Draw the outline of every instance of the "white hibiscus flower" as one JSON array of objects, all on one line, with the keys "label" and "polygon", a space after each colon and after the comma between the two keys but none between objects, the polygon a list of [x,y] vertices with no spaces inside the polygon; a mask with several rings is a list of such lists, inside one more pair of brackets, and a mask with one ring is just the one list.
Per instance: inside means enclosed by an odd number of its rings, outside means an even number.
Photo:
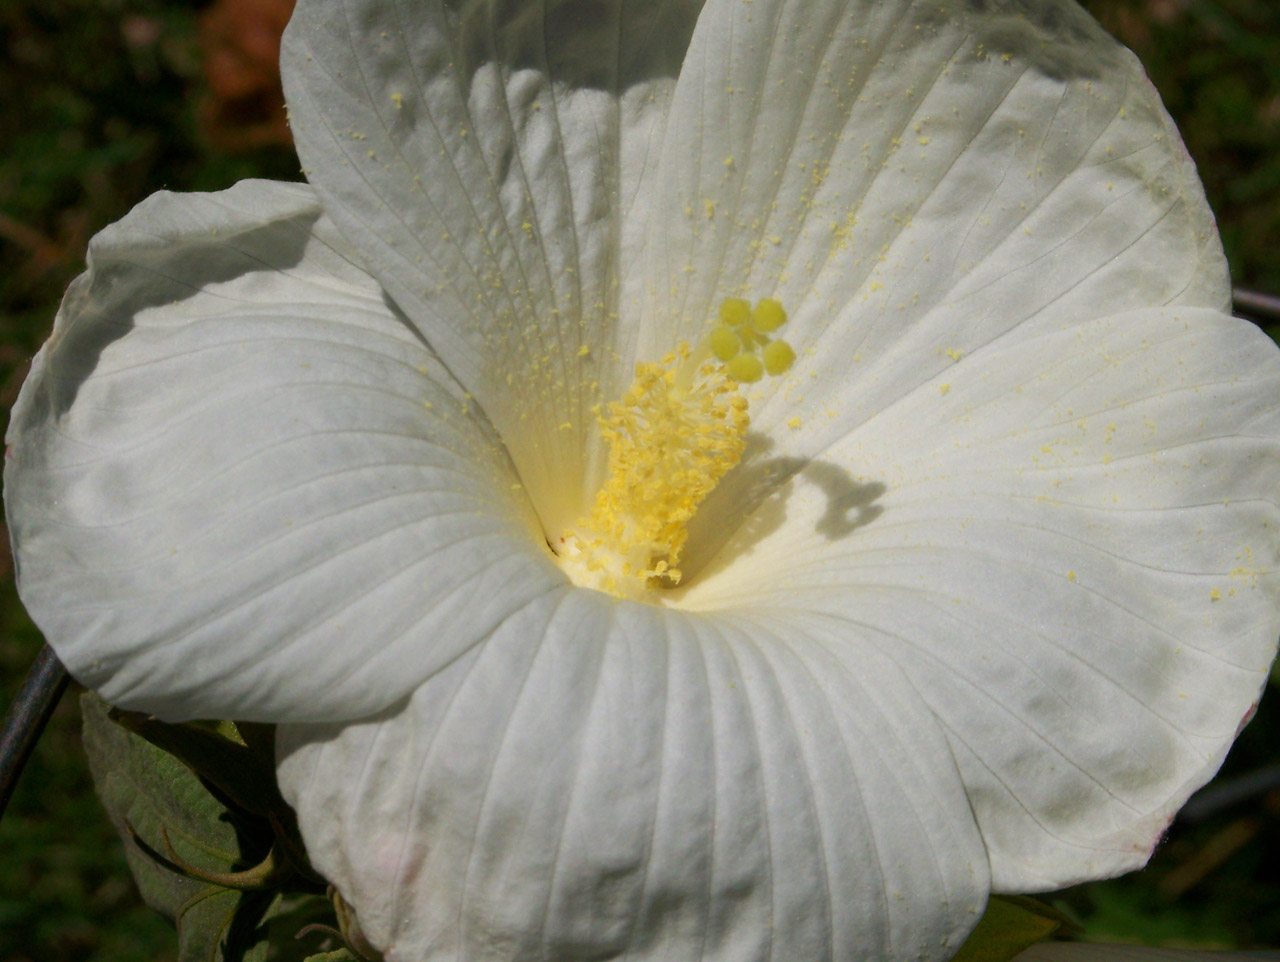
[{"label": "white hibiscus flower", "polygon": [[98,236],[13,412],[6,499],[25,603],[73,674],[114,702],[171,719],[226,716],[279,722],[279,776],[316,865],[357,908],[366,934],[394,960],[575,959],[698,960],[947,959],[977,919],[989,892],[1039,891],[1140,866],[1181,802],[1215,771],[1261,689],[1276,641],[1280,361],[1260,332],[1229,317],[1225,262],[1192,165],[1137,62],[1070,2],[805,0],[414,2],[303,0],[286,37],[283,68],[295,135],[310,187],[249,181],[219,195],[156,196]]}]

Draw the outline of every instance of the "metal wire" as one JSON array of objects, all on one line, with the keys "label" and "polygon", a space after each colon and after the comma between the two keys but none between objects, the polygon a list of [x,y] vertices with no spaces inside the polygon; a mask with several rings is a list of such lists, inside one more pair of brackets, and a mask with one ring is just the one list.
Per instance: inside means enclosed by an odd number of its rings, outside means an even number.
[{"label": "metal wire", "polygon": [[1233,306],[1236,313],[1253,319],[1268,322],[1280,322],[1280,298],[1258,292],[1245,289],[1235,289],[1233,293]]},{"label": "metal wire", "polygon": [[1221,811],[1242,802],[1247,801],[1280,787],[1280,763],[1270,765],[1234,779],[1212,783],[1193,795],[1178,815],[1183,821],[1194,822],[1215,816]]},{"label": "metal wire", "polygon": [[37,656],[14,700],[6,712],[0,734],[0,818],[4,814],[19,777],[34,747],[67,685],[68,677],[67,672],[51,648],[46,644]]}]

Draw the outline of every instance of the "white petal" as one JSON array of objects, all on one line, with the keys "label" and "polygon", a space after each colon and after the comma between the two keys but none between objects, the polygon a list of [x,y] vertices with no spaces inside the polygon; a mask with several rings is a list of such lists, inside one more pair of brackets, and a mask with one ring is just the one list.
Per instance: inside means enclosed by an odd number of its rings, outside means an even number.
[{"label": "white petal", "polygon": [[1178,806],[1216,771],[1236,731],[1253,710],[1280,632],[1280,507],[1280,354],[1252,325],[1200,308],[1163,308],[1071,325],[1051,334],[1024,329],[964,358],[808,464],[778,458],[793,481],[756,509],[686,592],[683,605],[717,610],[755,608],[809,631],[810,624],[840,626],[850,647],[879,649],[901,665],[948,731],[988,848],[996,891],[1041,891],[1141,866]]},{"label": "white petal", "polygon": [[[1166,303],[1227,307],[1227,269],[1194,167],[1138,62],[1073,3],[811,2],[807,0],[726,0],[706,5],[672,103],[659,178],[669,189],[657,195],[645,253],[656,307],[644,335],[650,351],[698,329],[724,295],[778,296],[793,317],[785,333],[801,357],[779,393],[766,381],[751,416],[757,427],[803,454],[830,443],[951,363],[947,352],[971,351],[1025,322],[1041,326]],[[785,426],[797,414],[804,422],[797,433]]]},{"label": "white petal", "polygon": [[249,181],[219,195],[157,195],[92,240],[88,272],[73,284],[13,412],[4,489],[23,601],[73,675],[112,702],[171,718],[330,719],[366,715],[401,698],[529,601],[560,583],[508,467],[485,427],[446,383],[438,362],[359,267],[304,186]]},{"label": "white petal", "polygon": [[631,263],[637,260],[669,96],[697,13],[697,2],[625,4],[617,0],[445,4],[441,1],[397,4],[303,0],[284,39],[282,66],[294,137],[307,172],[329,212],[379,279],[488,413],[504,439],[549,531],[559,531],[579,518],[595,488],[586,478],[589,458],[600,453],[592,405],[621,393],[616,353],[629,358],[635,327],[617,328],[617,308]]},{"label": "white petal", "polygon": [[685,615],[577,589],[540,603],[422,688],[402,710],[351,727],[283,726],[277,739],[281,788],[297,810],[313,863],[356,905],[364,931],[396,961],[471,960],[497,954],[506,959],[859,960],[950,958],[981,912],[987,889],[985,856],[942,731],[897,667],[873,651],[851,659],[830,633],[798,638],[766,624]]}]

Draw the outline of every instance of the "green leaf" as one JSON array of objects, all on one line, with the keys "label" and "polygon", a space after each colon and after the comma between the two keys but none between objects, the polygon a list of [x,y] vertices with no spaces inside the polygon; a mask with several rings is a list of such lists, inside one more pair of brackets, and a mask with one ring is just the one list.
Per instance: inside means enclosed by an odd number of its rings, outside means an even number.
[{"label": "green leaf", "polygon": [[[284,895],[269,908],[266,918],[267,929],[265,941],[269,948],[267,956],[268,962],[297,962],[334,955],[335,951],[347,954],[339,936],[331,934],[337,921],[332,902],[324,894]],[[324,926],[324,931],[303,931],[313,925]]]},{"label": "green leaf", "polygon": [[264,744],[258,730],[267,726],[253,726],[253,741],[248,740],[233,722],[166,724],[149,715],[112,708],[110,712],[111,719],[176,758],[211,784],[231,802],[248,812],[264,816],[289,810],[277,788],[274,775],[274,752],[269,740]]},{"label": "green leaf", "polygon": [[981,920],[951,962],[1008,962],[1026,949],[1057,932],[1073,929],[1075,925],[1065,916],[1048,906],[1029,898],[992,896]]},{"label": "green leaf", "polygon": [[127,858],[144,900],[177,923],[184,906],[207,888],[209,883],[190,879],[155,857],[174,856],[202,870],[220,874],[245,869],[257,863],[270,848],[271,836],[267,823],[236,816],[181,762],[109,720],[107,704],[90,692],[81,697],[85,742],[96,791],[125,845]]},{"label": "green leaf", "polygon": [[164,723],[152,716],[110,707],[109,718],[180,761],[205,782],[215,796],[246,813],[266,817],[275,828],[276,840],[280,848],[275,861],[309,876],[319,885],[324,883],[311,869],[297,827],[295,814],[279,793],[274,774],[274,726],[257,723],[222,721],[195,721],[176,725]]},{"label": "green leaf", "polygon": [[[97,792],[123,841],[130,866],[145,901],[173,921],[178,931],[178,962],[296,962],[336,948],[339,940],[319,931],[297,939],[297,933],[313,923],[337,926],[333,905],[324,895],[266,889],[244,891],[191,876],[191,870],[225,877],[262,863],[271,849],[274,833],[269,820],[247,813],[219,795],[188,766],[152,743],[166,740],[156,723],[147,725],[150,740],[115,722],[110,707],[93,693],[81,697],[85,744]],[[213,727],[181,726],[189,731],[226,741]],[[182,734],[173,739],[175,744],[209,746],[208,742]],[[289,884],[304,888],[309,884],[295,877]],[[275,791],[274,776],[269,774],[271,791]]]},{"label": "green leaf", "polygon": [[258,927],[272,896],[261,893],[244,893],[207,884],[205,888],[184,906],[177,919],[178,939],[177,962],[266,962],[267,943],[263,939]]},{"label": "green leaf", "polygon": [[244,893],[211,886],[188,906],[179,924],[179,946],[177,962],[301,962],[313,956],[317,949],[331,950],[338,940],[322,932],[298,938],[299,932],[312,923],[331,924],[334,920],[332,906],[323,895],[294,896],[265,892]]}]

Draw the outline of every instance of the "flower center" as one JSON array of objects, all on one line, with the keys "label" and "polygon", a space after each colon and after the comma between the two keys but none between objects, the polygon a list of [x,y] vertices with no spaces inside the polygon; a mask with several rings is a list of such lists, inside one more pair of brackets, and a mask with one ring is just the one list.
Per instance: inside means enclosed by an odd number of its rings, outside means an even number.
[{"label": "flower center", "polygon": [[738,385],[787,371],[796,358],[786,341],[771,336],[787,319],[779,302],[765,298],[752,307],[746,300],[731,298],[721,304],[719,321],[696,349],[682,343],[659,362],[639,362],[632,386],[600,416],[601,434],[609,444],[608,477],[598,492],[590,515],[562,534],[555,548],[574,583],[636,600],[656,590],[680,583],[679,560],[687,538],[686,526],[700,504],[741,457],[749,424],[748,403]]}]

